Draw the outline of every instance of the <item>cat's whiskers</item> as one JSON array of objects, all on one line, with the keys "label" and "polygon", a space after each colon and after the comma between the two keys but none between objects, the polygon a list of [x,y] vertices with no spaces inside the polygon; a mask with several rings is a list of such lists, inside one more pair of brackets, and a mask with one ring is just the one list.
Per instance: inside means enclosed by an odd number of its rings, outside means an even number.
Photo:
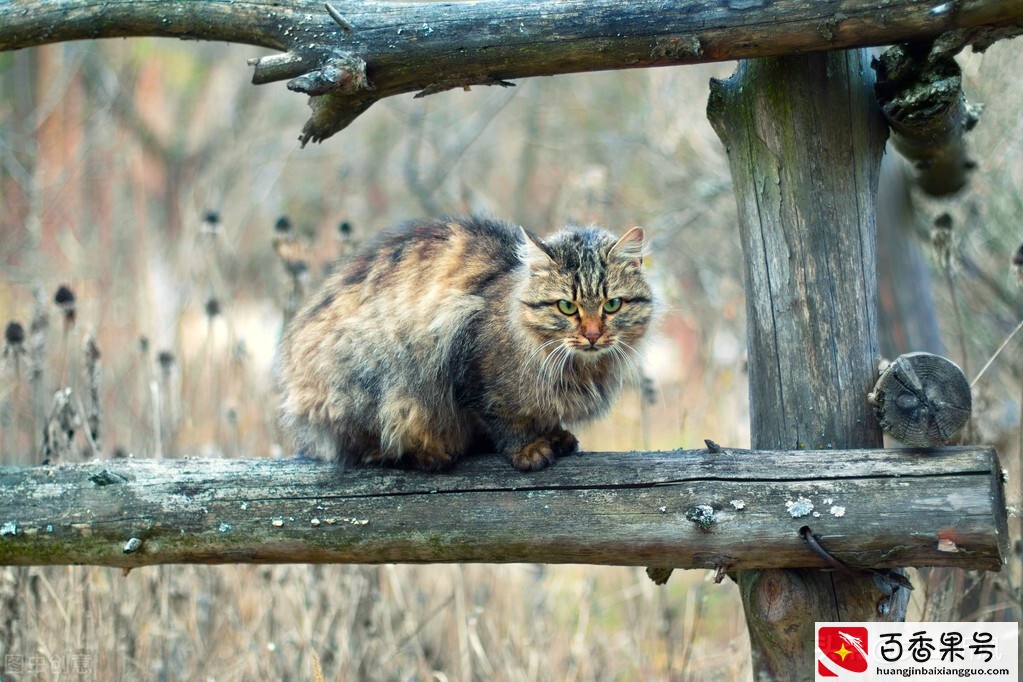
[{"label": "cat's whiskers", "polygon": [[561,346],[555,343],[555,348],[546,354],[543,358],[538,368],[538,375],[543,376],[548,370],[550,365],[552,365],[556,356],[560,352]]},{"label": "cat's whiskers", "polygon": [[561,343],[549,354],[541,366],[541,370],[537,375],[537,390],[541,400],[546,402],[551,409],[559,412],[560,402],[555,399],[568,388],[565,369],[572,356],[572,349],[565,343]]},{"label": "cat's whiskers", "polygon": [[624,342],[618,341],[622,346],[632,352],[635,357],[630,360],[636,374],[636,381],[642,391],[642,383],[644,378],[649,378],[656,386],[662,404],[666,401],[663,387],[656,376],[645,373],[642,368],[635,360],[635,358],[642,358],[643,354],[638,350],[632,346]]},{"label": "cat's whiskers", "polygon": [[557,381],[559,386],[563,388],[563,393],[567,395],[569,392],[569,375],[566,369],[573,363],[576,353],[570,347],[566,345],[560,359],[559,365],[557,369]]},{"label": "cat's whiskers", "polygon": [[544,354],[539,360],[538,365],[533,361],[547,348],[561,344],[561,338],[550,338],[535,348],[527,357],[521,368],[519,376],[519,384],[524,385],[527,375],[536,385],[536,394],[542,407],[542,399],[546,397],[541,389],[541,378],[546,370],[546,366],[551,360],[551,356],[558,352],[557,347]]},{"label": "cat's whiskers", "polygon": [[530,362],[546,347],[555,344],[560,343],[562,339],[554,338],[556,339],[551,339],[539,345],[528,355],[524,364],[523,365],[523,372],[525,372],[528,367]]},{"label": "cat's whiskers", "polygon": [[537,388],[545,397],[551,409],[561,412],[565,409],[564,400],[568,395],[571,387],[570,382],[571,375],[567,370],[574,361],[576,354],[567,343],[563,343],[548,356],[548,361],[542,374],[537,377]]},{"label": "cat's whiskers", "polygon": [[[639,356],[638,352],[634,348],[623,342],[617,340],[612,344],[607,347],[619,362],[629,370],[637,375],[637,379],[641,373],[641,369],[633,356]],[[632,351],[632,355],[625,351],[627,350]]]},{"label": "cat's whiskers", "polygon": [[[540,359],[539,364],[534,367],[534,360],[547,348],[562,342],[556,338],[545,341],[532,350],[523,363],[520,369],[519,382],[519,387],[524,387],[527,377],[531,377],[534,382],[539,380],[544,371],[544,367],[550,359],[550,357],[556,350],[551,351],[544,355]],[[539,390],[537,393],[543,394]]]}]

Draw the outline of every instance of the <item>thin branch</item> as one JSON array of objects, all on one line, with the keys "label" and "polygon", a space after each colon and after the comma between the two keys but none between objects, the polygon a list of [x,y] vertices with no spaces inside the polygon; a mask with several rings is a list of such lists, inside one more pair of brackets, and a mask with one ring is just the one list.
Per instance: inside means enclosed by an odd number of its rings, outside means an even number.
[{"label": "thin branch", "polygon": [[1002,352],[1009,344],[1015,336],[1023,327],[1023,319],[1020,322],[1005,339],[1003,342],[987,361],[970,384],[973,389],[979,381]]},{"label": "thin branch", "polygon": [[330,17],[346,32],[350,33],[354,31],[354,29],[350,23],[345,19],[343,17],[336,8],[329,3],[325,3],[325,7]]}]

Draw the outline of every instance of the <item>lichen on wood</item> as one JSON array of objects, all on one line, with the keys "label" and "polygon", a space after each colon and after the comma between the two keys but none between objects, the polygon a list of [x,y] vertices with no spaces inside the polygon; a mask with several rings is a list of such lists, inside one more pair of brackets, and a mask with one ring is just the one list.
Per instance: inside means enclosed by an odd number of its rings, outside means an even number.
[{"label": "lichen on wood", "polygon": [[[947,565],[998,570],[1005,555],[1004,508],[997,454],[985,448],[948,448],[920,457],[913,451],[753,452],[740,450],[581,454],[564,458],[548,470],[523,475],[498,457],[472,457],[445,475],[377,468],[353,469],[342,474],[335,466],[304,461],[246,460],[114,460],[75,464],[0,468],[0,565],[85,564],[131,567],[168,563],[237,563],[544,562],[722,569],[825,565],[800,540],[800,527],[810,525],[833,555],[852,566]],[[815,509],[843,506],[846,512],[793,519],[785,502],[801,498],[812,500]],[[960,552],[940,551],[939,533],[954,540]]]},{"label": "lichen on wood", "polygon": [[[739,230],[744,252],[750,379],[751,431],[754,449],[880,447],[882,435],[865,399],[876,378],[877,337],[875,224],[877,182],[887,129],[872,97],[866,51],[850,51],[816,55],[742,61],[731,79],[713,82],[707,113],[728,154],[739,212]],[[907,592],[876,584],[872,576],[803,570],[772,571],[750,570],[736,573],[750,631],[755,675],[759,679],[803,679],[814,666],[813,625],[819,621],[902,620],[908,600]],[[794,489],[789,508],[797,524],[815,512],[799,501]],[[836,452],[835,469],[845,463]]]}]

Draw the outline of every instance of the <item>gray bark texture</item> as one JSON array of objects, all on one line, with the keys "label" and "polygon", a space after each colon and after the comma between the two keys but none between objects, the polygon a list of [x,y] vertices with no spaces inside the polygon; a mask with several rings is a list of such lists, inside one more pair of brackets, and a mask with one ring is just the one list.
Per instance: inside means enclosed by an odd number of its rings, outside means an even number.
[{"label": "gray bark texture", "polygon": [[873,64],[877,74],[875,92],[879,104],[892,130],[892,145],[916,168],[918,185],[931,196],[947,196],[955,194],[967,184],[969,175],[976,165],[968,156],[965,135],[978,122],[979,110],[968,103],[962,88],[962,72],[953,58],[942,55],[935,56],[926,45],[899,46],[887,49]]},{"label": "gray bark texture", "polygon": [[733,569],[764,567],[829,565],[806,547],[799,530],[808,525],[825,551],[851,567],[878,568],[906,565],[950,565],[999,570],[1007,553],[1001,468],[991,448],[946,448],[932,451],[892,450],[757,452],[738,450],[584,454],[567,457],[544,471],[522,475],[498,457],[471,457],[446,475],[374,468],[341,471],[332,465],[292,460],[115,460],[47,466],[0,468],[0,565],[89,564],[130,568],[165,563],[537,562]]},{"label": "gray bark texture", "polygon": [[[708,115],[728,153],[737,201],[745,262],[752,438],[753,449],[870,448],[882,445],[882,434],[864,398],[877,379],[877,303],[875,238],[876,191],[887,129],[872,95],[869,55],[864,50],[744,61],[729,80],[712,84]],[[903,620],[908,592],[883,586],[871,578],[816,571],[744,571],[737,574],[751,637],[757,679],[797,680],[814,678],[814,621]],[[831,460],[835,469],[845,466],[840,455]]]},{"label": "gray bark texture", "polygon": [[288,88],[311,95],[313,114],[299,139],[318,142],[338,132],[380,98],[410,92],[425,94],[474,85],[506,85],[510,79],[575,72],[683,64],[802,53],[914,41],[932,41],[942,53],[950,55],[968,45],[981,50],[996,40],[1023,32],[1023,3],[996,0],[963,0],[941,4],[917,0],[881,3],[876,0],[794,0],[625,2],[621,0],[482,0],[475,2],[387,2],[372,0],[348,0],[327,4],[305,0],[290,2],[214,0],[110,0],[100,3],[77,0],[0,0],[0,51],[71,40],[108,37],[159,36],[244,43],[274,49],[283,53],[254,59],[256,84],[289,79]]}]

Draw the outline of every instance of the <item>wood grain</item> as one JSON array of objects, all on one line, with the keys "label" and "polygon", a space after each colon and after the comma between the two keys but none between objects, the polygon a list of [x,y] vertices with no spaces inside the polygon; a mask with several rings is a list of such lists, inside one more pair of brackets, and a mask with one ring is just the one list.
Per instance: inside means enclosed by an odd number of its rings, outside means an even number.
[{"label": "wood grain", "polygon": [[[334,466],[301,461],[249,460],[119,460],[25,468],[0,467],[0,565],[85,564],[130,567],[166,563],[239,563],[532,562],[740,569],[754,567],[825,566],[824,562],[805,547],[798,530],[807,524],[834,556],[853,566],[947,565],[998,570],[1007,552],[1001,471],[995,451],[985,448],[948,448],[935,451],[891,450],[755,452],[736,450],[582,454],[564,458],[545,471],[522,475],[498,457],[476,457],[462,463],[450,474],[431,474],[389,469],[354,469],[341,474]],[[686,516],[698,504],[712,508],[712,520],[705,530]],[[801,498],[813,502],[813,510],[797,518],[790,507]],[[941,538],[953,539],[957,551],[941,551]]]},{"label": "wood grain", "polygon": [[[333,2],[333,18],[324,3],[306,0],[284,3],[256,0],[197,0],[169,2],[158,0],[110,0],[100,3],[77,0],[0,0],[0,52],[73,39],[152,36],[235,42],[270,48],[286,54],[256,58],[254,82],[305,78],[301,83],[337,82],[339,92],[320,93],[310,101],[315,111],[302,136],[303,141],[319,141],[342,129],[380,98],[408,92],[430,93],[477,84],[496,84],[519,78],[601,70],[685,64],[813,52],[935,39],[950,55],[968,43],[981,47],[1023,31],[1023,4],[988,0],[960,0],[956,2],[852,0],[787,0],[623,2],[619,0],[480,0],[476,2],[393,2],[353,0]],[[329,61],[365,62],[366,72],[320,79]],[[366,77],[369,88],[353,92],[339,86]]]},{"label": "wood grain", "polygon": [[[752,446],[759,449],[866,448],[881,446],[882,434],[865,400],[878,375],[875,220],[878,177],[887,130],[873,97],[869,57],[864,49],[816,55],[742,61],[731,79],[713,82],[707,115],[727,150],[736,195],[744,256],[749,360]],[[870,577],[831,572],[745,570],[736,574],[750,632],[755,678],[766,680],[808,679],[814,669],[814,622],[903,620],[909,592]],[[902,498],[894,493],[888,503],[901,504]]]}]

